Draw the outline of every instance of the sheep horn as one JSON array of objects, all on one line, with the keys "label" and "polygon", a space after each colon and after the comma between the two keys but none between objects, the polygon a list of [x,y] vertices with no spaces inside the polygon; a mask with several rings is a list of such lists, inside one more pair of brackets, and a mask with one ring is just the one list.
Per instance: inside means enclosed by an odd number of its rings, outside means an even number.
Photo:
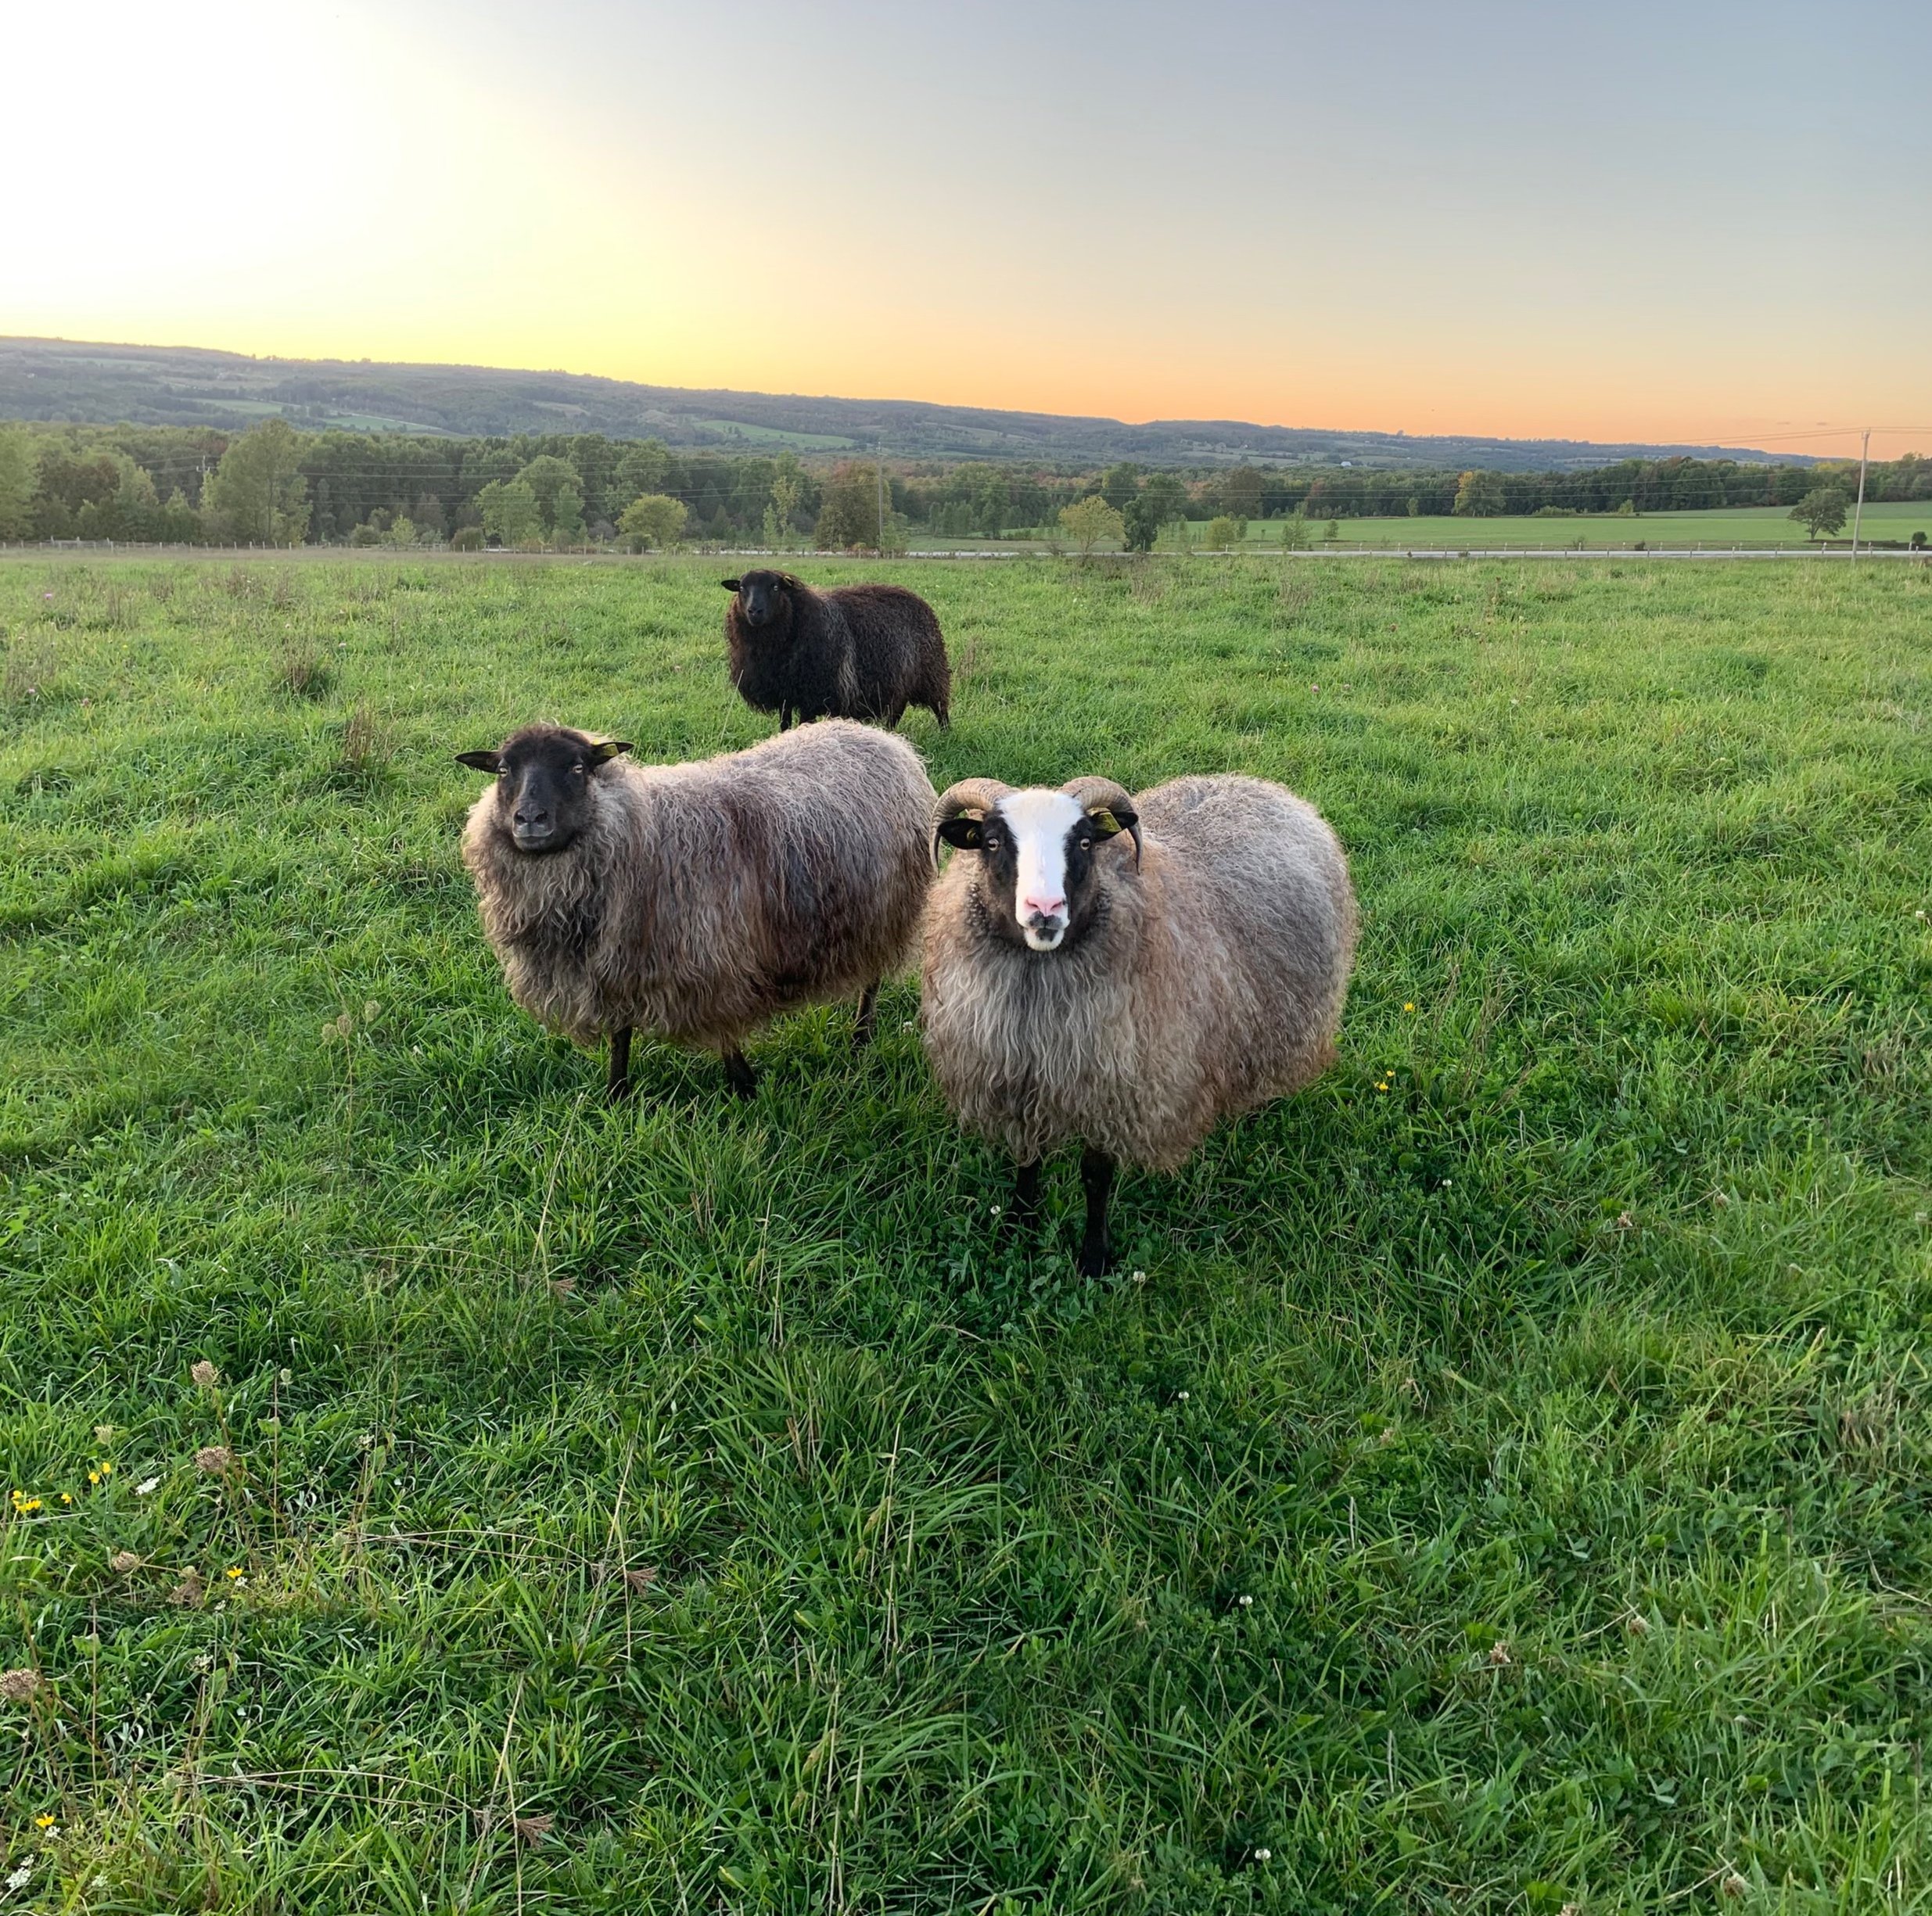
[{"label": "sheep horn", "polygon": [[1137,869],[1140,867],[1143,849],[1137,813],[1130,795],[1117,782],[1099,777],[1085,777],[1070,780],[1062,788],[1090,815],[1103,811],[1111,815],[1117,827],[1128,831],[1134,845]]},{"label": "sheep horn", "polygon": [[1014,788],[994,779],[982,777],[961,780],[951,786],[937,801],[933,811],[933,856],[936,869],[940,842],[937,829],[949,820],[969,813],[983,816],[991,811],[1000,799]]}]

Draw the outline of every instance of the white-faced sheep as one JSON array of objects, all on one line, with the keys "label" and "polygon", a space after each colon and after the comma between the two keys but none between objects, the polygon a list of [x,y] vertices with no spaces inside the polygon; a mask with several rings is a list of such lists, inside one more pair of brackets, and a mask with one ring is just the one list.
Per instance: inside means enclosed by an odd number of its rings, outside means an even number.
[{"label": "white-faced sheep", "polygon": [[609,1096],[625,1094],[633,1029],[721,1054],[731,1087],[749,1096],[756,1079],[740,1049],[747,1034],[787,1009],[858,995],[857,1045],[870,1038],[878,981],[907,959],[932,872],[928,829],[933,790],[911,745],[877,729],[833,720],[693,764],[639,766],[619,758],[630,745],[549,725],[525,727],[496,749],[460,753],[459,762],[494,777],[469,815],[461,855],[477,885],[483,925],[515,1002],[544,1024],[586,1045],[609,1040]]},{"label": "white-faced sheep", "polygon": [[720,582],[734,595],[725,615],[729,669],[733,684],[752,709],[779,714],[781,730],[827,715],[876,721],[896,727],[908,705],[926,705],[944,728],[950,722],[950,668],[937,617],[928,603],[910,590],[889,585],[864,584],[817,591],[789,573],[761,569]]},{"label": "white-faced sheep", "polygon": [[1330,829],[1309,806],[1281,787],[1248,777],[1183,777],[1133,798],[1111,780],[1079,778],[1061,790],[1016,790],[984,778],[955,784],[938,802],[935,841],[957,849],[927,902],[921,1020],[925,1045],[943,1089],[962,1125],[1005,1145],[1019,1164],[1015,1217],[1029,1222],[1036,1208],[1041,1157],[1066,1139],[1081,1138],[1087,1211],[1079,1268],[1098,1276],[1110,1261],[1107,1211],[1115,1158],[1162,1172],[1177,1168],[1218,1120],[1302,1088],[1331,1062],[1357,934],[1357,914],[1344,853]]}]

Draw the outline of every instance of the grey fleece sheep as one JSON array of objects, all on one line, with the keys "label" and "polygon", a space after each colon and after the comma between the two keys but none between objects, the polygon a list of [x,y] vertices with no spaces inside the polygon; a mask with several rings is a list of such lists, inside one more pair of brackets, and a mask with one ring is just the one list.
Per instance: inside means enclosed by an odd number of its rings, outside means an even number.
[{"label": "grey fleece sheep", "polygon": [[1283,788],[1248,777],[1183,777],[1133,798],[1111,780],[1077,779],[1060,791],[1016,791],[988,779],[955,784],[938,804],[935,838],[959,852],[930,893],[925,918],[921,1021],[925,1046],[944,1093],[962,1124],[1005,1145],[1019,1163],[1016,1217],[1027,1221],[1036,1207],[1040,1158],[1066,1139],[1080,1137],[1088,1213],[1079,1268],[1098,1276],[1110,1260],[1106,1211],[1116,1157],[1156,1171],[1177,1168],[1218,1120],[1302,1088],[1331,1063],[1357,933],[1357,913],[1343,852],[1313,808]]},{"label": "grey fleece sheep", "polygon": [[950,723],[950,668],[937,617],[926,601],[907,589],[866,583],[818,592],[789,573],[761,569],[720,583],[734,595],[725,614],[729,669],[733,684],[754,709],[778,713],[781,729],[829,715],[897,725],[908,705],[926,705],[943,728]]},{"label": "grey fleece sheep", "polygon": [[484,928],[515,1001],[544,1024],[586,1044],[609,1039],[609,1096],[625,1094],[633,1028],[721,1054],[733,1089],[750,1096],[756,1080],[740,1049],[747,1034],[785,1010],[856,994],[861,1000],[855,1043],[869,1039],[878,981],[907,960],[932,873],[928,830],[933,793],[917,752],[903,740],[858,724],[830,720],[731,754],[692,763],[639,766],[619,757],[630,747],[551,725],[527,727],[495,750],[461,753],[459,761],[495,778],[470,810],[461,855],[476,884]]}]

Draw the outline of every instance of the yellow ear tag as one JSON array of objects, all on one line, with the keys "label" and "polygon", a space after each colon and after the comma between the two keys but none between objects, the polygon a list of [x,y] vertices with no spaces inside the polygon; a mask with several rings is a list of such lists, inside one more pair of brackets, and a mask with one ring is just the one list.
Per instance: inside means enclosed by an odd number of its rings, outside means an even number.
[{"label": "yellow ear tag", "polygon": [[1122,828],[1110,809],[1102,806],[1090,810],[1088,816],[1090,821],[1104,835],[1112,835],[1119,832]]}]

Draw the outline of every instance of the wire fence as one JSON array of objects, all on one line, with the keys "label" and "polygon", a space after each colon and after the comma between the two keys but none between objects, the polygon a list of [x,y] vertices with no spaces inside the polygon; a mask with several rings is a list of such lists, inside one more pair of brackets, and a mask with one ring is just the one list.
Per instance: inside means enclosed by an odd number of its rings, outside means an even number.
[{"label": "wire fence", "polygon": [[502,547],[461,551],[447,545],[231,544],[66,540],[0,542],[0,554],[98,554],[214,560],[297,559],[314,562],[410,560],[427,562],[552,562],[562,560],[629,565],[661,563],[668,558],[772,558],[790,562],[851,558],[983,561],[1105,558],[1132,562],[1183,557],[1262,559],[1391,558],[1445,561],[1496,558],[1831,561],[1898,560],[1932,565],[1932,549],[1897,543],[1836,542],[1801,544],[1747,542],[1611,545],[1403,545],[1323,540],[1300,547],[1261,544],[1132,554],[1108,547],[1083,554],[1065,538],[965,547],[910,547],[888,553],[696,544],[637,554],[595,545],[527,550]]}]

